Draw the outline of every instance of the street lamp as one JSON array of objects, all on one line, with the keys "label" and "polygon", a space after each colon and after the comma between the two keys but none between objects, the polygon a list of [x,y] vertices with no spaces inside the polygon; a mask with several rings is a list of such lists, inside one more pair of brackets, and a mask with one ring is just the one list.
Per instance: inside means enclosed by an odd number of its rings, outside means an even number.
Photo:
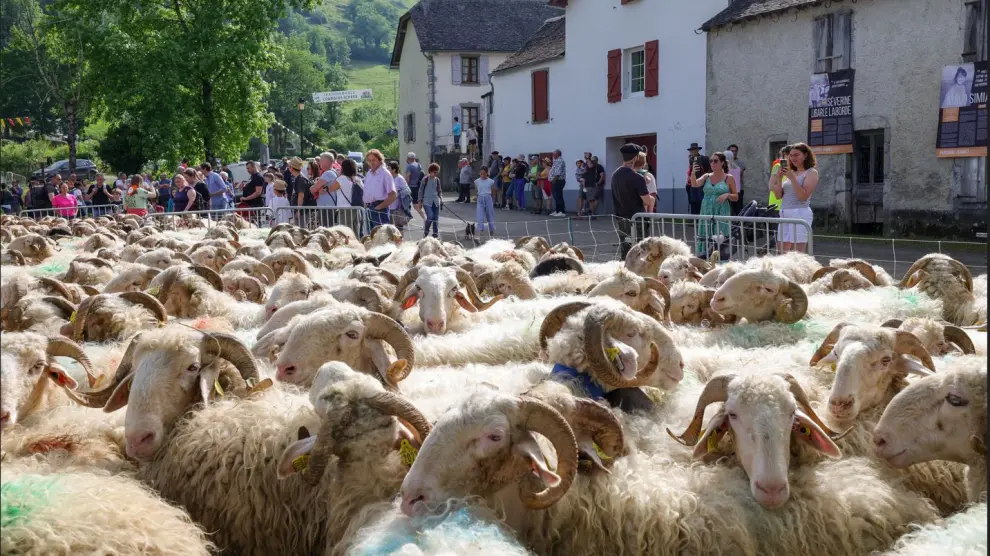
[{"label": "street lamp", "polygon": [[300,116],[299,133],[300,144],[299,145],[299,155],[301,159],[304,156],[303,153],[303,112],[305,108],[305,97],[299,97],[297,104]]}]

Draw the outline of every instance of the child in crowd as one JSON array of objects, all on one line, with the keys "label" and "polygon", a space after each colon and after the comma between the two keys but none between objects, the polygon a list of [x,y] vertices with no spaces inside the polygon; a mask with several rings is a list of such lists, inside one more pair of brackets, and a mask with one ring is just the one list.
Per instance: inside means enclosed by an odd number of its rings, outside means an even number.
[{"label": "child in crowd", "polygon": [[[276,179],[273,184],[274,195],[269,205],[274,215],[274,219],[276,223],[289,223],[292,218],[292,213],[288,209],[290,205],[289,200],[286,196],[286,183],[282,180]],[[285,210],[278,210],[281,208]]]},{"label": "child in crowd", "polygon": [[424,238],[429,234],[429,230],[432,224],[433,231],[432,234],[434,238],[438,237],[438,225],[439,213],[442,202],[442,196],[440,180],[438,176],[440,169],[439,163],[431,163],[428,168],[428,175],[421,186],[419,202],[417,206],[417,211],[421,213],[425,207],[426,215],[424,229]]},{"label": "child in crowd", "polygon": [[579,159],[575,161],[576,166],[575,175],[576,180],[579,185],[578,206],[578,215],[583,214],[583,210],[585,203],[587,200],[587,192],[585,180],[584,178],[586,170],[584,160]]},{"label": "child in crowd", "polygon": [[488,177],[488,169],[482,165],[479,171],[479,178],[474,181],[477,193],[477,208],[476,212],[477,228],[479,232],[484,229],[484,222],[487,221],[490,237],[494,235],[495,231],[494,208],[494,203],[492,193],[494,185],[494,181]]}]

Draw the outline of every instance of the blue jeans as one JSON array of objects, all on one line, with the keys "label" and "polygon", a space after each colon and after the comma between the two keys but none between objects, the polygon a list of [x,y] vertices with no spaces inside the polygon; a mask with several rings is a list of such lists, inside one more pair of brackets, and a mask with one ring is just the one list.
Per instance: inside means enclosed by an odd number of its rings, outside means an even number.
[{"label": "blue jeans", "polygon": [[380,202],[375,202],[371,203],[366,203],[365,207],[366,207],[368,214],[368,219],[369,231],[376,226],[390,224],[390,212],[388,208],[380,210],[376,209]]},{"label": "blue jeans", "polygon": [[433,236],[438,237],[438,222],[440,209],[439,205],[424,205],[424,210],[426,214],[426,222],[424,226],[424,238],[429,234],[429,229],[432,224]]},{"label": "blue jeans", "polygon": [[210,198],[210,206],[212,210],[222,210],[227,208],[227,200],[221,195]]},{"label": "blue jeans", "polygon": [[493,197],[490,195],[479,195],[477,199],[477,207],[476,211],[477,229],[479,232],[484,229],[484,224],[487,219],[490,234],[494,235],[495,231],[494,206]]},{"label": "blue jeans", "polygon": [[525,188],[527,181],[524,179],[514,179],[513,184],[514,192],[517,203],[517,208],[521,209],[525,208]]},{"label": "blue jeans", "polygon": [[503,206],[508,206],[514,203],[510,202],[514,199],[514,190],[513,185],[514,181],[510,179],[503,182]]}]

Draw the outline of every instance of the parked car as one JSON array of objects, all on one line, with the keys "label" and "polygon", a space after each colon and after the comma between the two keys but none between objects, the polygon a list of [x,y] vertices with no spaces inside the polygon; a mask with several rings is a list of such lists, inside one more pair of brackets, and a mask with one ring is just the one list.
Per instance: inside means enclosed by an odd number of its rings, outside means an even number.
[{"label": "parked car", "polygon": [[[76,159],[76,164],[75,173],[79,178],[87,180],[93,180],[99,172],[95,164],[91,161],[87,159]],[[44,169],[44,177],[49,177],[58,174],[65,180],[74,172],[69,172],[69,161],[66,159],[55,162]],[[32,173],[32,178],[42,178],[42,170],[37,170]]]}]

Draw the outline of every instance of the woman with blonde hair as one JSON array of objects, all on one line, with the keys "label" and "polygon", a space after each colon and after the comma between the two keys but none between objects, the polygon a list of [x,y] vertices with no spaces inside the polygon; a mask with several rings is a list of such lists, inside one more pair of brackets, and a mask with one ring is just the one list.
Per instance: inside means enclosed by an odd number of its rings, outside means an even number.
[{"label": "woman with blonde hair", "polygon": [[642,176],[646,182],[646,186],[652,201],[645,206],[645,212],[655,212],[657,197],[657,184],[655,176],[648,170],[648,161],[646,152],[640,152],[635,159],[634,170]]},{"label": "woman with blonde hair", "polygon": [[723,153],[727,162],[729,170],[729,174],[733,176],[737,189],[737,193],[739,197],[739,201],[734,201],[730,203],[730,211],[732,216],[737,215],[741,209],[741,203],[742,193],[741,189],[742,179],[742,173],[743,169],[738,165],[735,159],[735,155],[732,150],[728,150]]},{"label": "woman with blonde hair", "polygon": [[795,224],[780,224],[778,238],[783,252],[793,251],[806,252],[808,239],[808,231],[813,221],[813,212],[810,206],[810,200],[819,182],[819,176],[816,166],[816,157],[807,144],[798,143],[793,145],[787,156],[787,160],[770,182],[771,189],[781,201],[780,217],[801,219],[808,223],[808,228]]}]

